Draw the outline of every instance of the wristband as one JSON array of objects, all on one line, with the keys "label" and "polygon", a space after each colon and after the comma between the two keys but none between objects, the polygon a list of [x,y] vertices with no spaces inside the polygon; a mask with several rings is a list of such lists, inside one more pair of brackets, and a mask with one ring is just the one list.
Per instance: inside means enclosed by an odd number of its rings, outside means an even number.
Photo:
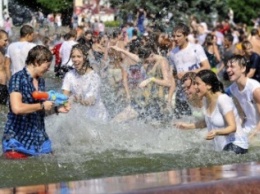
[{"label": "wristband", "polygon": [[151,82],[154,82],[156,78],[154,77],[152,77],[150,78]]},{"label": "wristband", "polygon": [[58,107],[56,106],[55,105],[54,110],[57,116],[59,114]]},{"label": "wristband", "polygon": [[41,110],[45,110],[45,108],[43,102],[41,100],[40,104],[41,106]]}]

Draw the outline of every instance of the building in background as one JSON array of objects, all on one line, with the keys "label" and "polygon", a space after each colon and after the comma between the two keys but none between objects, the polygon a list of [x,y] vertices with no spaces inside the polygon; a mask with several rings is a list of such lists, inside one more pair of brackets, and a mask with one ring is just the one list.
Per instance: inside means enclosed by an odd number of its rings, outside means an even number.
[{"label": "building in background", "polygon": [[8,11],[8,0],[0,0],[0,26],[2,29],[4,22],[4,16],[5,14],[9,14]]},{"label": "building in background", "polygon": [[90,22],[94,22],[95,20],[96,19],[100,21],[113,21],[115,18],[115,10],[110,7],[110,5],[109,0],[74,0],[74,14],[78,15],[76,16],[87,18]]}]

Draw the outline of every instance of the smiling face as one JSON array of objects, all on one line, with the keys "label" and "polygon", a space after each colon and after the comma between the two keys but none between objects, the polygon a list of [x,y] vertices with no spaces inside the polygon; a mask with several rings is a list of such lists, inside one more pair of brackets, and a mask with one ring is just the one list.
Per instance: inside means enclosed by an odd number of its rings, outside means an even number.
[{"label": "smiling face", "polygon": [[81,70],[85,61],[84,60],[84,56],[82,52],[80,52],[82,51],[78,49],[74,49],[72,50],[71,59],[74,65],[74,67],[77,71]]},{"label": "smiling face", "polygon": [[204,83],[200,77],[196,77],[195,80],[195,86],[198,97],[202,98],[202,97],[206,96],[206,95],[208,91],[209,87],[205,82]]},{"label": "smiling face", "polygon": [[238,61],[233,61],[231,60],[227,63],[226,70],[229,77],[229,80],[232,82],[237,81],[241,76],[245,76],[246,69],[245,65],[244,67],[240,65]]},{"label": "smiling face", "polygon": [[186,97],[190,100],[192,100],[194,96],[195,94],[196,96],[197,91],[195,85],[192,81],[191,79],[186,79],[188,80],[185,80],[182,86],[186,95]]},{"label": "smiling face", "polygon": [[46,62],[48,61],[44,62],[43,63],[36,66],[35,68],[36,72],[35,70],[36,73],[37,78],[38,77],[42,77],[49,69],[51,64],[51,62]]}]

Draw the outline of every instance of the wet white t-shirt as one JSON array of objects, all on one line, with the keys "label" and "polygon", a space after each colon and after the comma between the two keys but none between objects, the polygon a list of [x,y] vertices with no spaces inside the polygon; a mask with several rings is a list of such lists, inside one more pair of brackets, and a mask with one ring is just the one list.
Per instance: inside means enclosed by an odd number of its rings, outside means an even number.
[{"label": "wet white t-shirt", "polygon": [[72,66],[73,64],[70,58],[71,51],[73,46],[76,44],[77,44],[77,42],[73,40],[67,40],[69,41],[64,41],[61,46],[60,50],[61,62],[62,67],[63,65]]},{"label": "wet white t-shirt", "polygon": [[206,124],[209,132],[210,131],[216,129],[222,129],[226,127],[225,117],[223,116],[232,110],[235,116],[236,127],[236,132],[226,135],[218,135],[213,139],[214,143],[215,150],[217,151],[221,151],[227,144],[232,143],[244,149],[248,149],[248,139],[246,134],[242,129],[240,118],[238,114],[237,110],[232,99],[228,95],[224,94],[223,94],[218,97],[218,98],[216,106],[213,112],[209,115],[206,110],[206,102],[204,98],[203,105],[203,110],[205,117]]},{"label": "wet white t-shirt", "polygon": [[6,56],[6,57],[10,58],[11,62],[11,71],[12,75],[21,70],[25,67],[25,62],[27,58],[29,52],[36,44],[30,42],[24,41],[17,41],[19,42],[14,42],[9,45],[7,49]]},{"label": "wet white t-shirt", "polygon": [[199,69],[200,67],[200,63],[208,59],[207,58],[207,57],[202,46],[198,44],[188,43],[187,47],[183,49],[180,50],[179,47],[174,48],[171,52],[170,55],[170,63],[173,67],[173,68],[177,70],[177,73],[192,71],[192,70]]},{"label": "wet white t-shirt", "polygon": [[243,123],[243,128],[246,133],[248,133],[253,129],[255,128],[260,119],[260,115],[259,114],[255,103],[254,102],[253,94],[254,90],[260,87],[260,83],[257,81],[253,79],[249,78],[247,78],[247,80],[245,88],[241,91],[240,92],[236,83],[234,83],[229,87],[231,92],[233,96],[237,98],[238,101],[246,116],[246,120],[244,124]]},{"label": "wet white t-shirt", "polygon": [[94,97],[96,102],[92,105],[87,106],[79,104],[79,103],[72,104],[72,109],[69,113],[69,114],[80,115],[85,115],[86,119],[103,121],[107,121],[108,119],[108,113],[106,108],[101,99],[100,90],[101,84],[101,80],[99,76],[96,72],[92,71],[86,74],[82,75],[77,74],[75,70],[72,70],[67,73],[66,73],[65,77],[63,81],[62,90],[70,91],[72,95],[70,97],[79,96],[83,99],[86,99],[90,97]]}]

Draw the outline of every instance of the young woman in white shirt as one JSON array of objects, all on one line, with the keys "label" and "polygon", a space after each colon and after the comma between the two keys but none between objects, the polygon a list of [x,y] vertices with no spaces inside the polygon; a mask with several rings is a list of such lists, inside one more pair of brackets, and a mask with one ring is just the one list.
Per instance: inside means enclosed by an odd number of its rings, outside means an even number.
[{"label": "young woman in white shirt", "polygon": [[177,123],[176,126],[183,129],[188,129],[203,128],[207,127],[208,131],[206,136],[206,140],[212,140],[214,143],[214,147],[216,151],[231,151],[237,154],[242,154],[247,153],[248,149],[248,140],[246,135],[242,129],[241,125],[241,121],[236,108],[232,99],[227,95],[223,93],[223,85],[218,79],[215,73],[210,70],[200,70],[196,75],[195,83],[196,83],[197,94],[199,97],[203,97],[203,107],[204,119],[198,122],[194,123]]}]

